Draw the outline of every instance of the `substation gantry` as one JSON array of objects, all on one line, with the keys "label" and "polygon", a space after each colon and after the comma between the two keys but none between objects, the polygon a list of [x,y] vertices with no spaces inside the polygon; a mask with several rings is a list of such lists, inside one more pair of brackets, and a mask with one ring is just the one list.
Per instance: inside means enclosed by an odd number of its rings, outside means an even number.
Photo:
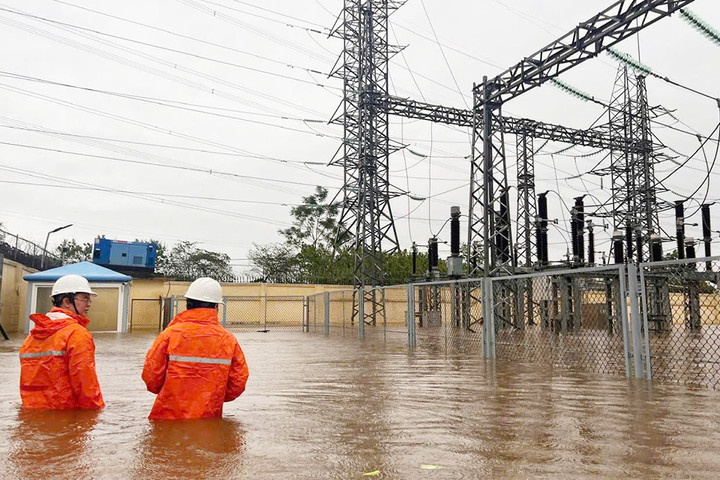
[{"label": "substation gantry", "polygon": [[[628,258],[639,259],[650,253],[651,236],[658,232],[652,165],[652,145],[643,115],[634,114],[627,118],[629,108],[647,103],[643,80],[636,76],[632,95],[626,70],[618,79],[624,86],[613,99],[609,126],[585,130],[504,116],[501,109],[508,101],[550,80],[686,6],[694,0],[620,0],[495,77],[473,85],[473,110],[457,109],[391,96],[388,89],[389,60],[400,48],[388,43],[389,16],[405,2],[397,0],[345,0],[343,10],[330,34],[343,39],[344,48],[332,75],[343,80],[345,96],[331,122],[344,126],[343,142],[331,163],[344,169],[343,204],[339,224],[346,230],[342,233],[354,242],[354,285],[356,294],[353,317],[372,325],[384,317],[384,297],[371,287],[384,285],[383,253],[400,250],[389,201],[400,193],[390,185],[388,163],[390,154],[402,146],[392,144],[389,137],[389,115],[395,115],[472,128],[472,144],[467,241],[469,256],[476,250],[477,258],[466,258],[470,277],[510,275],[526,269],[547,267],[547,239],[540,234],[547,231],[547,212],[542,212],[543,198],[536,203],[534,175],[533,139],[543,139],[612,150],[612,174],[621,178],[613,192],[615,229],[625,229]],[[504,134],[515,134],[517,144],[518,232],[513,240]],[[573,223],[583,229],[583,205],[576,202]],[[575,257],[584,258],[582,240],[573,241]],[[526,298],[524,293],[507,291],[500,296]],[[464,322],[468,327],[475,322],[466,309]],[[466,303],[472,301],[476,292],[469,290],[464,295]]]}]

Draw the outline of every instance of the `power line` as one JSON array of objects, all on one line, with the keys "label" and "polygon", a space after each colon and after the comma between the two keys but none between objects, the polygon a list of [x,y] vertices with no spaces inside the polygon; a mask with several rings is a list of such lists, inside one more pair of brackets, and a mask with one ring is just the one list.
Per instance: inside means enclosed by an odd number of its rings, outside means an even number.
[{"label": "power line", "polygon": [[113,188],[100,186],[95,183],[91,184],[67,178],[49,175],[27,170],[4,166],[0,166],[0,170],[6,171],[32,177],[46,179],[79,186],[104,189],[105,192],[142,199],[158,203],[167,204],[173,206],[178,206],[183,208],[237,218],[241,218],[279,226],[285,226],[289,224],[272,220],[261,217],[223,210],[170,200],[160,199],[146,195],[141,194],[127,193]]},{"label": "power line", "polygon": [[460,95],[466,107],[469,108],[467,101],[461,90],[459,85],[446,56],[443,48],[440,43],[426,8],[423,0],[419,0],[429,24],[434,37],[437,44],[440,49],[442,56],[450,74],[456,87],[457,91]]},{"label": "power line", "polygon": [[290,24],[286,22],[251,13],[247,11],[238,9],[208,0],[201,0],[202,2],[222,7],[230,10],[259,18],[284,25],[293,28],[300,28],[310,32],[325,35],[329,34],[330,30],[322,25],[318,24],[272,10],[238,0],[232,0],[232,1],[258,9],[273,14],[319,27],[324,31],[312,29],[298,25]]},{"label": "power line", "polygon": [[[96,89],[87,87],[64,83],[56,82],[35,77],[30,77],[3,72],[0,72],[0,76],[23,80],[39,82],[41,83],[86,91],[96,93],[163,106],[176,109],[244,122],[288,130],[311,135],[340,139],[340,137],[327,134],[315,131],[309,131],[266,122],[213,112],[206,111],[181,105],[172,105],[172,101],[110,91]],[[255,114],[276,118],[301,121],[309,127],[307,123],[318,123],[327,124],[324,121],[315,119],[300,119],[283,116],[277,116],[262,114]],[[203,108],[215,108],[213,107],[198,105]],[[253,115],[252,112],[242,112]],[[195,105],[186,103],[184,105]]]},{"label": "power line", "polygon": [[144,128],[149,130],[166,134],[208,145],[217,146],[231,150],[247,153],[244,150],[233,147],[175,131],[171,131],[152,124],[117,115],[111,114],[98,110],[43,95],[34,93],[18,88],[0,84],[0,88],[25,94],[32,97],[39,98],[47,101],[108,118]]},{"label": "power line", "polygon": [[321,162],[297,160],[291,160],[263,155],[257,154],[250,154],[223,152],[210,150],[147,142],[134,141],[123,139],[76,134],[52,130],[47,130],[7,125],[0,125],[0,128],[5,128],[45,134],[83,139],[101,140],[104,141],[163,148],[207,154],[256,159],[272,161],[287,164],[297,164],[308,165],[327,166],[326,162]]},{"label": "power line", "polygon": [[301,47],[295,43],[278,36],[268,34],[249,23],[244,22],[237,18],[207,7],[192,0],[178,0],[179,2],[204,13],[212,17],[229,23],[268,39],[278,44],[299,52],[303,53],[308,56],[323,61],[332,61],[316,54],[315,51]]},{"label": "power line", "polygon": [[50,0],[52,1],[103,16],[115,19],[124,22],[161,32],[174,36],[223,49],[250,56],[292,68],[297,68],[308,71],[314,72],[316,70],[296,66],[282,61],[276,60],[260,55],[256,53],[237,49],[229,46],[212,42],[165,29],[110,14],[71,3],[60,0]]},{"label": "power line", "polygon": [[[88,32],[107,37],[158,49],[211,62],[273,76],[331,89],[342,90],[341,88],[317,83],[285,75],[232,62],[222,60],[165,46],[142,41],[97,30],[39,16],[15,10],[0,7],[0,11],[11,13],[53,24],[67,27]],[[300,67],[285,65],[294,68],[300,68],[304,70],[308,70],[318,74],[328,76],[329,74],[320,71],[307,69]]]},{"label": "power line", "polygon": [[[207,93],[240,103],[251,105],[262,110],[277,110],[248,99],[208,86],[175,74],[168,73],[162,70],[89,45],[85,43],[79,42],[33,26],[7,18],[0,17],[0,22],[8,24],[31,33],[90,53],[117,63],[167,79],[183,85],[203,91]],[[158,64],[176,71],[181,71],[264,99],[303,111],[308,109],[285,99],[281,99],[273,96],[223,79],[205,72],[183,66],[149,54],[127,47],[67,27],[55,25],[57,28],[84,38],[122,51]],[[323,115],[319,112],[312,112],[316,115]]]},{"label": "power line", "polygon": [[[311,204],[274,202],[215,197],[167,193],[113,189],[111,193],[119,193],[137,195],[145,195],[158,197],[177,198],[197,200],[213,201],[235,203],[243,203],[278,206],[288,206],[292,207],[299,206],[305,206]],[[37,187],[43,187],[64,189],[90,191],[108,192],[109,190],[105,188],[99,187],[58,184],[50,184],[4,180],[0,180],[0,183],[7,184]]]},{"label": "power line", "polygon": [[[176,165],[171,165],[138,160],[126,159],[102,155],[98,155],[52,148],[23,144],[0,141],[0,144],[11,146],[52,152],[89,158],[122,162],[127,163],[187,171],[238,178],[263,181],[277,183],[316,187],[317,183],[311,183],[299,182],[276,178],[261,177],[245,175],[226,171],[196,167],[191,167]],[[325,188],[333,188],[326,185]]]}]

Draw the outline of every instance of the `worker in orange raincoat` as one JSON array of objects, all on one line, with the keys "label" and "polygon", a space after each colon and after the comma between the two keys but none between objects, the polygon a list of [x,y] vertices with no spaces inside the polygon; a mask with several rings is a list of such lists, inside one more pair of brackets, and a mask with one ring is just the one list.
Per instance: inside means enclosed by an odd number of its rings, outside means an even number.
[{"label": "worker in orange raincoat", "polygon": [[185,295],[187,302],[187,310],[178,314],[156,339],[146,356],[142,377],[149,391],[158,395],[150,414],[149,419],[176,419],[222,417],[223,402],[232,401],[243,393],[249,374],[244,355],[235,337],[218,323],[218,304],[223,302],[221,285],[215,280],[206,277],[195,280],[189,287]]},{"label": "worker in orange raincoat", "polygon": [[45,315],[37,313],[29,317],[36,324],[20,348],[21,371],[20,390],[23,406],[27,408],[50,409],[69,409],[73,408],[92,409],[102,408],[104,404],[95,369],[95,345],[91,334],[86,327],[90,321],[87,316],[94,294],[87,280],[79,275],[67,275],[58,279],[53,286],[51,294],[54,307]]}]

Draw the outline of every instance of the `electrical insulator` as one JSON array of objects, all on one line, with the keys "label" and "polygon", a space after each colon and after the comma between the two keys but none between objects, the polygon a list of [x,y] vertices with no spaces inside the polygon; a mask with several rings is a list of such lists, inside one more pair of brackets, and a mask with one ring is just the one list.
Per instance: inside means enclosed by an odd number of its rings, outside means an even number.
[{"label": "electrical insulator", "polygon": [[615,230],[613,234],[613,240],[614,260],[616,264],[620,264],[624,263],[623,246],[623,233],[619,230]]},{"label": "electrical insulator", "polygon": [[685,258],[685,229],[684,208],[683,201],[681,200],[675,202],[676,230],[677,250],[679,259]]}]

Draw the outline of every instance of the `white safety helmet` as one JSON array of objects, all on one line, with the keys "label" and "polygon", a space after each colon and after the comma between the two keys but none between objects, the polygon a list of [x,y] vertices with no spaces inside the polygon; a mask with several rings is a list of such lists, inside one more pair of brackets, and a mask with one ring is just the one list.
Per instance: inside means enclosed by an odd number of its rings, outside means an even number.
[{"label": "white safety helmet", "polygon": [[211,303],[218,304],[223,303],[222,287],[218,281],[208,277],[201,277],[192,282],[184,296],[186,298]]},{"label": "white safety helmet", "polygon": [[75,274],[70,274],[60,277],[54,284],[52,290],[51,296],[73,293],[87,293],[91,295],[98,295],[92,291],[88,281],[85,277]]}]

